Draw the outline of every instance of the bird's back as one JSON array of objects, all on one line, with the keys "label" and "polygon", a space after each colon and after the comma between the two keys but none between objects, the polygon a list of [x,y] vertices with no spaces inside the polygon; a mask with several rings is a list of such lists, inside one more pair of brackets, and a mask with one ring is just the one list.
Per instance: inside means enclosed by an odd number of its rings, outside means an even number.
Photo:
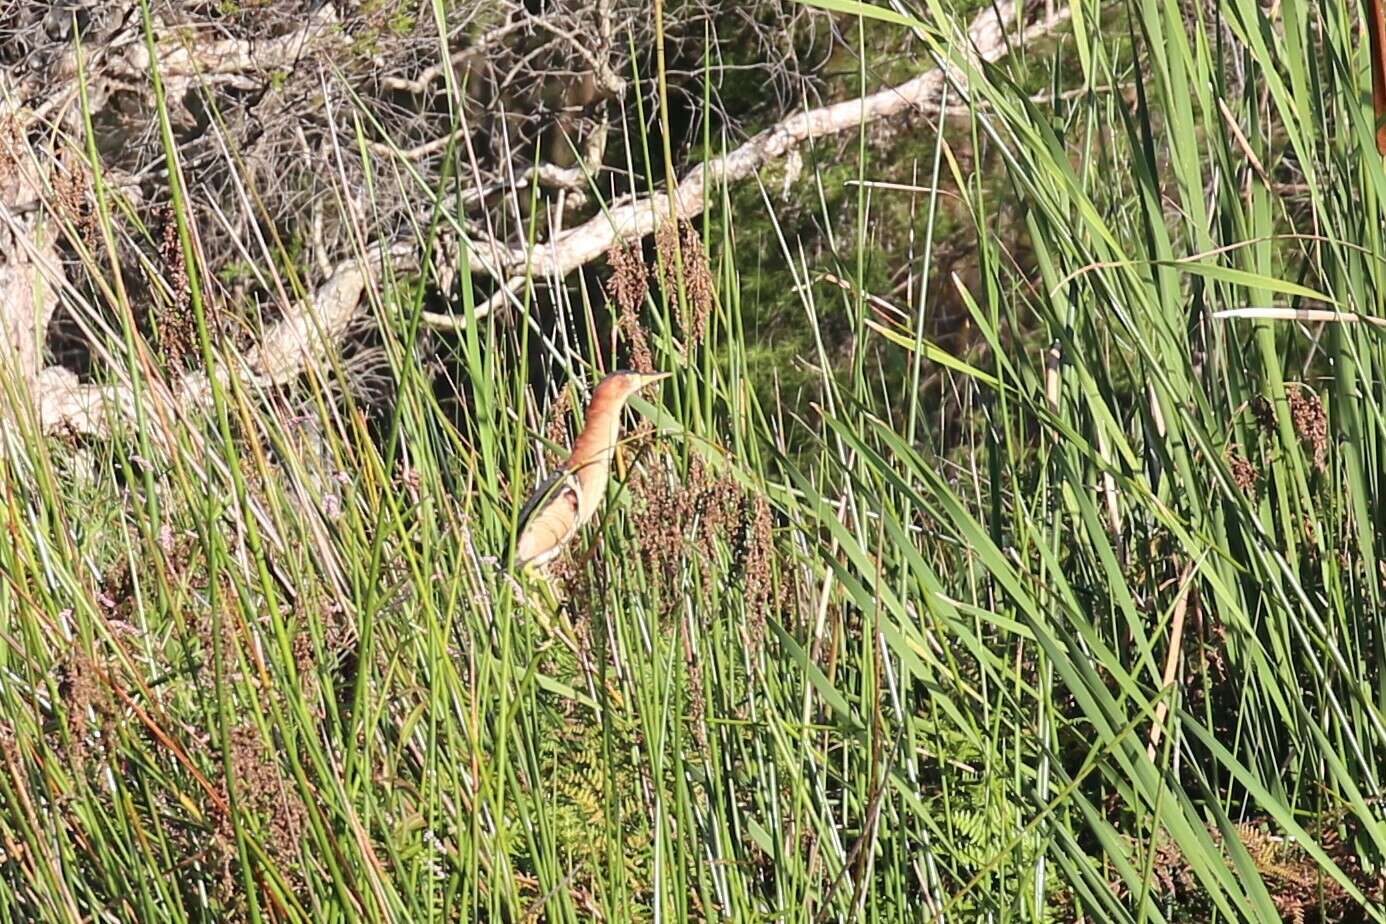
[{"label": "bird's back", "polygon": [[541,565],[554,558],[582,522],[577,479],[565,467],[561,466],[554,469],[541,483],[521,510],[514,564],[521,567],[531,563]]}]

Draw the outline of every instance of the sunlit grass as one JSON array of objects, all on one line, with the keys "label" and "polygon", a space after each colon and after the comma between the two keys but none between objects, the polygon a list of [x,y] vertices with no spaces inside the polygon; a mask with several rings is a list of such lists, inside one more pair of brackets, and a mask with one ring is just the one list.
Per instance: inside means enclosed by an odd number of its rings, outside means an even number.
[{"label": "sunlit grass", "polygon": [[[519,506],[551,456],[552,396],[575,380],[578,398],[628,355],[610,351],[618,308],[578,287],[554,295],[552,330],[487,315],[446,339],[440,365],[417,350],[425,281],[386,274],[366,294],[394,388],[388,403],[356,400],[337,357],[293,387],[271,392],[216,379],[210,409],[175,419],[149,412],[108,439],[77,443],[39,436],[24,420],[0,432],[0,614],[0,920],[955,920],[1035,921],[1380,920],[1386,628],[1381,616],[1382,345],[1371,326],[1211,316],[1241,305],[1304,307],[1310,289],[1365,317],[1380,313],[1382,172],[1363,103],[1354,5],[1221,2],[1208,11],[1144,0],[1119,16],[1089,1],[1065,41],[1027,50],[1026,66],[1095,90],[1035,104],[995,68],[976,74],[950,49],[955,17],[933,1],[921,5],[920,67],[931,50],[965,68],[973,111],[932,134],[908,176],[881,177],[865,136],[847,147],[854,164],[805,178],[857,199],[853,220],[813,259],[767,207],[747,246],[724,200],[698,223],[717,288],[704,340],[679,326],[690,310],[657,286],[640,308],[657,368],[675,373],[658,394],[633,402],[618,480],[547,590],[503,572]],[[799,391],[777,392],[769,365],[784,357],[746,322],[750,276],[768,264],[794,283]],[[942,194],[973,227],[975,286],[930,274]],[[914,222],[905,294],[860,291],[894,276],[872,220],[881,213]],[[943,362],[922,326],[943,292],[966,312],[966,332]],[[111,349],[137,384],[158,372],[127,353],[138,336],[113,289]],[[193,298],[202,365],[231,362]],[[892,296],[906,316],[872,321],[865,294]],[[448,221],[452,187],[440,190],[425,247]],[[380,161],[375,182],[424,194]],[[181,226],[180,245],[197,280],[193,229]],[[481,300],[464,271],[458,314]],[[122,234],[103,200],[101,233]]]}]

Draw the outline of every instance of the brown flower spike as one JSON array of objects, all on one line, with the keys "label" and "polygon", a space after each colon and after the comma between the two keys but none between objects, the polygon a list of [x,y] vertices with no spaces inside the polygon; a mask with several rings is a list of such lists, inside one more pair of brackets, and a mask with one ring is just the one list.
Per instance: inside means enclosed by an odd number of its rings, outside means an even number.
[{"label": "brown flower spike", "polygon": [[637,247],[619,241],[608,252],[608,261],[612,269],[612,274],[607,283],[608,294],[619,308],[619,329],[630,345],[631,361],[635,371],[643,373],[653,372],[653,363],[646,333],[639,319],[639,310],[648,292],[648,270]]},{"label": "brown flower spike", "polygon": [[[679,325],[685,339],[684,350],[691,350],[704,340],[715,297],[715,285],[708,258],[699,235],[691,223],[684,221],[677,226],[671,221],[660,227],[656,233],[656,242],[662,286],[673,304],[680,310]],[[681,286],[683,291],[682,301],[677,295]]]}]

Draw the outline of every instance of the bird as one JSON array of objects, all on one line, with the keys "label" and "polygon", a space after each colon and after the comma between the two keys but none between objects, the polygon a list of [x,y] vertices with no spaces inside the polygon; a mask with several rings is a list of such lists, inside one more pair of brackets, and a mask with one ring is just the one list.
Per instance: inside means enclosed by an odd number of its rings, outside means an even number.
[{"label": "bird", "polygon": [[1374,130],[1379,153],[1386,156],[1386,8],[1383,9],[1382,0],[1368,0],[1367,5],[1368,20],[1367,25],[1369,42],[1373,92]]},{"label": "bird", "polygon": [[608,375],[597,387],[587,408],[583,428],[576,439],[569,455],[540,484],[521,510],[513,563],[516,569],[541,568],[558,556],[580,527],[590,520],[604,497],[611,464],[620,433],[621,413],[629,399],[644,388],[669,377],[670,373],[644,373],[621,370]]}]

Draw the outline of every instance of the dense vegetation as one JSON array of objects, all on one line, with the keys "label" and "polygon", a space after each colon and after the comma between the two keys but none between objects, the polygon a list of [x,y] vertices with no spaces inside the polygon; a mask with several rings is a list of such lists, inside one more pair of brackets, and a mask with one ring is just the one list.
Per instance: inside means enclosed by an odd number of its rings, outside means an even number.
[{"label": "dense vegetation", "polygon": [[[217,224],[213,187],[184,182],[189,154],[156,82],[141,154],[165,165],[161,200],[130,200],[126,180],[106,182],[95,136],[75,136],[39,206],[9,201],[43,123],[0,122],[0,217],[12,244],[39,214],[59,228],[68,284],[43,363],[5,375],[0,463],[0,921],[642,921],[646,920],[1383,921],[1386,676],[1383,347],[1386,175],[1375,147],[1360,6],[1343,0],[1072,1],[1025,17],[1062,26],[1033,36],[1013,24],[1006,56],[982,65],[958,43],[978,5],[818,3],[796,35],[829,42],[807,107],[896,85],[943,62],[954,75],[938,106],[807,143],[739,184],[708,187],[707,208],[558,281],[527,272],[506,310],[478,311],[508,279],[490,279],[465,145],[441,145],[419,171],[390,159],[420,139],[381,140],[361,115],[322,136],[353,151],[270,175],[228,153],[214,172],[236,220]],[[611,124],[625,185],[585,184],[586,217],[631,191],[663,196],[669,182],[795,109],[793,82],[763,84],[785,99],[760,114],[736,58],[770,54],[763,29],[719,39],[725,69],[693,114],[699,70],[681,70],[678,126],[652,17],[619,58],[632,91]],[[635,404],[604,511],[546,577],[506,571],[520,504],[581,423],[581,406],[604,371],[629,363],[675,373]],[[288,377],[271,375],[262,338],[343,260],[403,236],[425,259],[377,262],[343,341]],[[546,240],[565,191],[526,181],[503,196],[507,233]],[[368,10],[411,50],[447,37],[462,3]],[[100,418],[50,410],[58,361],[112,407]],[[304,173],[334,205],[326,236],[303,226],[282,180]],[[685,16],[680,28],[732,29],[733,18]],[[256,212],[256,182],[275,183],[272,214]],[[203,244],[246,236],[232,258]],[[418,124],[448,134],[446,106]]]}]

